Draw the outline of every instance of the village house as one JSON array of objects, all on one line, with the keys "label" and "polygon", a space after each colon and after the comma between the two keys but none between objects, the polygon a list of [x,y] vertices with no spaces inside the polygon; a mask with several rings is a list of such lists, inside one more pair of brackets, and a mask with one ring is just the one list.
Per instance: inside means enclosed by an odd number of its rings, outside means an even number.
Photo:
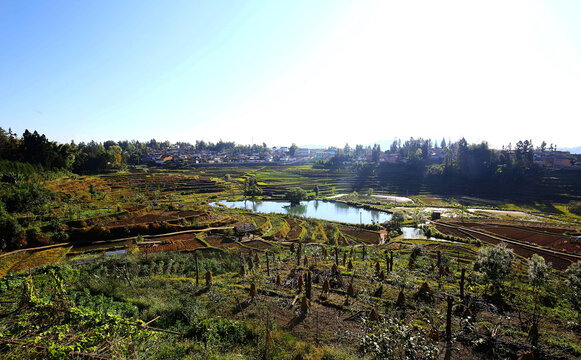
[{"label": "village house", "polygon": [[155,160],[156,165],[157,164],[163,164],[167,162],[169,162],[173,160],[173,157],[171,156],[163,156],[163,155],[159,157]]}]

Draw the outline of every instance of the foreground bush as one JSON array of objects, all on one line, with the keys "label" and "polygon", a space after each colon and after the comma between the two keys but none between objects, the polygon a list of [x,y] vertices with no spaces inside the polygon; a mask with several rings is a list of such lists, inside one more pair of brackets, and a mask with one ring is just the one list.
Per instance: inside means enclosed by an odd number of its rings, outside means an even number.
[{"label": "foreground bush", "polygon": [[438,353],[438,344],[430,340],[424,330],[418,327],[400,322],[395,322],[391,319],[373,325],[369,328],[367,333],[362,337],[359,343],[359,350],[363,353],[379,359],[433,359],[437,357]]},{"label": "foreground bush", "polygon": [[477,260],[480,266],[480,270],[483,274],[485,282],[492,287],[494,294],[500,295],[505,280],[507,280],[512,273],[512,263],[515,258],[512,249],[508,249],[504,243],[502,243],[492,247],[485,247],[480,249]]}]

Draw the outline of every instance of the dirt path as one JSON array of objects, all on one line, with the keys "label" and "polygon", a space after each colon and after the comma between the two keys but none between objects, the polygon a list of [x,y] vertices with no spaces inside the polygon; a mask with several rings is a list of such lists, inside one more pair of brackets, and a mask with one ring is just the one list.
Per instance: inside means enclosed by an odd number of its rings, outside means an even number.
[{"label": "dirt path", "polygon": [[0,253],[0,258],[14,254],[22,252],[34,252],[53,248],[58,247],[70,246],[73,244],[66,242],[68,243],[62,243],[50,245],[39,247],[29,248],[19,249],[14,251],[1,254]]}]

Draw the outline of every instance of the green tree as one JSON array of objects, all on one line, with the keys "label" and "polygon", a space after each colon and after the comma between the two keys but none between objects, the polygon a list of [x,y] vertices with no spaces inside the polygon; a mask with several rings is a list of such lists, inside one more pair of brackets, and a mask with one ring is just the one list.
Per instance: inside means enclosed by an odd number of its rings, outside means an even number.
[{"label": "green tree", "polygon": [[422,149],[421,148],[417,148],[417,150],[409,152],[406,158],[407,162],[407,167],[411,170],[420,173],[424,170],[425,166],[425,163]]},{"label": "green tree", "polygon": [[539,149],[541,152],[545,152],[547,147],[547,143],[544,141],[542,141],[542,143]]},{"label": "green tree", "polygon": [[39,213],[51,197],[51,192],[47,189],[38,184],[34,183],[21,182],[14,186],[4,190],[4,191],[0,196],[2,201],[5,203],[7,211],[13,213],[21,213],[26,212]]},{"label": "green tree", "polygon": [[285,195],[285,199],[291,202],[291,204],[299,204],[300,202],[301,201],[306,199],[307,197],[307,193],[306,191],[298,187],[293,189],[286,192]]},{"label": "green tree", "polygon": [[348,143],[347,142],[343,150],[343,151],[345,155],[349,155],[351,151],[351,149]]},{"label": "green tree", "polygon": [[245,195],[252,196],[257,196],[262,194],[262,189],[258,186],[258,182],[256,178],[253,176],[249,176],[249,177],[245,179],[244,186],[244,191]]},{"label": "green tree", "polygon": [[[548,275],[550,270],[550,264],[546,263],[544,258],[534,253],[528,261],[528,273],[529,281],[533,289],[534,302],[533,319],[533,323],[538,324],[538,319],[539,309],[538,305],[540,301],[540,291],[543,285],[544,286],[548,279]],[[531,340],[532,343],[535,347],[537,344],[538,338],[532,337]]]},{"label": "green tree", "polygon": [[15,217],[7,213],[2,209],[0,209],[0,248],[10,250],[14,249],[16,246],[18,236],[21,231],[21,227]]},{"label": "green tree", "polygon": [[390,153],[394,154],[398,152],[398,144],[397,139],[394,139],[390,146]]},{"label": "green tree", "polygon": [[550,264],[546,264],[545,259],[537,254],[533,254],[531,258],[528,261],[528,274],[529,280],[533,288],[537,289],[543,286],[546,282],[548,278],[548,274],[550,269]]},{"label": "green tree", "polygon": [[289,149],[289,154],[290,156],[294,156],[295,155],[297,150],[298,150],[298,147],[294,142]]},{"label": "green tree", "polygon": [[379,163],[381,154],[381,149],[380,145],[376,144],[374,144],[372,151],[372,161],[377,164]]},{"label": "green tree", "polygon": [[483,274],[486,283],[491,286],[495,295],[500,295],[504,285],[504,281],[508,279],[512,273],[512,263],[515,257],[513,253],[512,249],[508,249],[504,243],[501,243],[496,246],[490,246],[479,249],[477,260],[480,265],[480,270]]},{"label": "green tree", "polygon": [[518,167],[524,171],[530,169],[533,165],[534,148],[533,147],[532,140],[526,140],[524,141],[518,141],[516,145],[515,151],[516,163],[517,167]]},{"label": "green tree", "polygon": [[313,189],[314,193],[315,191],[315,196],[318,197],[319,197],[319,192],[320,190],[318,184],[315,184],[314,188]]},{"label": "green tree", "polygon": [[392,216],[391,221],[399,227],[404,220],[405,222],[405,215],[403,211],[399,209],[397,209],[392,212]]}]

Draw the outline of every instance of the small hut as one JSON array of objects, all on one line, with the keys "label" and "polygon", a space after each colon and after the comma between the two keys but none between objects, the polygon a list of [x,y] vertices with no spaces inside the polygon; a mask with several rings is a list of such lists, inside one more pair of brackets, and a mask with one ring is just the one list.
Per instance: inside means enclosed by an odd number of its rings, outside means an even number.
[{"label": "small hut", "polygon": [[234,229],[236,236],[240,239],[244,236],[246,235],[255,234],[259,231],[258,230],[254,224],[246,223],[248,224],[243,224],[235,226]]}]

